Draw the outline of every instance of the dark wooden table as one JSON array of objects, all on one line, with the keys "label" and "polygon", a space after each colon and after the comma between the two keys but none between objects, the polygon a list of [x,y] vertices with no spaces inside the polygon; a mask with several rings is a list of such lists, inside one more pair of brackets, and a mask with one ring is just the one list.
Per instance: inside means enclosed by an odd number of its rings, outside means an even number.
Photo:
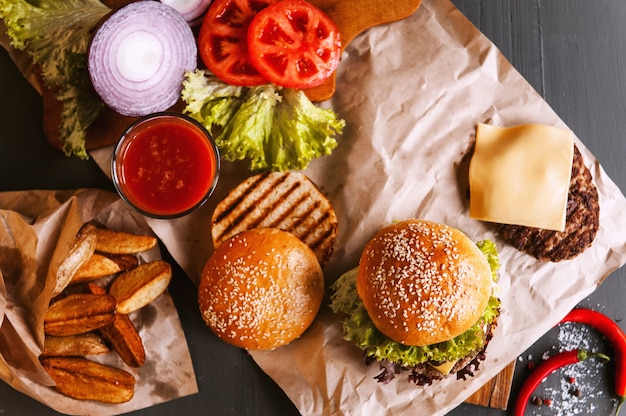
[{"label": "dark wooden table", "polygon": [[[514,66],[546,100],[600,161],[608,174],[622,190],[626,190],[626,139],[626,30],[626,6],[622,0],[599,0],[592,2],[581,0],[453,0],[454,4],[484,33],[495,43]],[[200,390],[198,394],[134,413],[138,415],[294,415],[299,413],[277,385],[255,365],[245,352],[232,348],[217,340],[202,323],[195,304],[195,287],[180,269],[176,269],[170,290],[178,308],[193,359]],[[6,52],[1,50],[0,58],[0,191],[34,189],[70,189],[92,187],[113,190],[111,183],[94,162],[68,158],[48,144],[43,137],[41,99],[13,65]],[[532,415],[558,415],[558,409],[573,408],[580,414],[612,414],[614,402],[611,365],[598,369],[593,365],[592,373],[579,375],[576,383],[584,395],[579,399],[560,393],[562,383],[558,376],[547,380],[548,389],[537,393],[553,399],[552,407],[531,407]],[[582,305],[602,311],[626,329],[626,270],[622,268],[611,275]],[[518,359],[512,394],[513,399],[528,369],[528,361],[538,362],[542,356],[563,347],[565,331],[551,330]],[[51,415],[57,413],[0,382],[0,415]],[[462,404],[449,415],[468,416],[505,415],[503,411]],[[591,348],[608,351],[608,346],[598,333],[587,331],[582,342],[589,342]]]}]

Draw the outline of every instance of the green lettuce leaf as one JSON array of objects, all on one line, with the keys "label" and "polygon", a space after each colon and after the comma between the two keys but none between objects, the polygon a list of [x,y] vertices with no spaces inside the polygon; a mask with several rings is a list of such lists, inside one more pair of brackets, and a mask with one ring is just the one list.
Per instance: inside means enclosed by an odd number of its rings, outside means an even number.
[{"label": "green lettuce leaf", "polygon": [[215,140],[223,158],[230,161],[249,160],[251,170],[271,170],[280,171],[305,169],[313,159],[330,154],[337,145],[335,136],[341,134],[345,123],[332,110],[319,107],[310,101],[303,91],[283,88],[270,84],[254,87],[236,87],[225,84],[208,71],[198,69],[186,72],[181,97],[186,104],[183,112],[200,122],[212,132],[216,131]]},{"label": "green lettuce leaf", "polygon": [[92,30],[110,9],[97,0],[0,0],[0,17],[6,25],[12,48],[26,51],[34,64],[40,68],[42,79],[46,87],[59,91],[55,97],[62,102],[60,138],[64,145],[63,149],[67,155],[75,155],[82,158],[88,157],[85,147],[86,129],[98,116],[105,106],[92,88],[87,69],[87,54]]},{"label": "green lettuce leaf", "polygon": [[230,85],[223,82],[205,70],[198,69],[186,72],[183,83],[183,89],[181,93],[182,100],[186,103],[185,112],[204,125],[210,130],[217,126],[223,128],[233,116],[243,100],[242,95],[245,92],[243,87]]},{"label": "green lettuce leaf", "polygon": [[478,247],[487,259],[491,269],[493,281],[497,283],[498,277],[498,271],[500,267],[498,253],[497,248],[495,242],[488,240],[483,240],[476,243]]},{"label": "green lettuce leaf", "polygon": [[289,169],[289,167],[280,156],[280,149],[272,154],[272,149],[282,147],[283,143],[278,141],[281,137],[272,137],[276,116],[277,104],[282,98],[271,84],[250,88],[247,92],[245,99],[224,127],[222,132],[215,140],[222,156],[231,161],[249,159],[251,170],[259,170],[269,168],[274,168],[278,170]]},{"label": "green lettuce leaf", "polygon": [[[353,342],[370,357],[379,361],[386,360],[409,367],[429,361],[442,362],[457,360],[484,346],[482,326],[491,323],[499,316],[500,300],[496,297],[491,295],[486,309],[478,322],[465,332],[448,341],[421,347],[404,345],[396,342],[381,333],[374,325],[370,319],[357,293],[356,282],[357,268],[343,274],[331,287],[332,293],[330,306],[334,313],[342,313],[346,315],[342,322],[344,339]],[[494,277],[498,267],[497,251],[494,243],[488,240],[477,244],[489,261]]]}]

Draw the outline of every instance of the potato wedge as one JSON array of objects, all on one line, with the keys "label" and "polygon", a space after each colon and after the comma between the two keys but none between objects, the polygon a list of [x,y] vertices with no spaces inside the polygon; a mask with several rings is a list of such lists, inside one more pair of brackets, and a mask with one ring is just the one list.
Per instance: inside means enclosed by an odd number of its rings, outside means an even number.
[{"label": "potato wedge", "polygon": [[135,379],[133,375],[123,370],[91,361],[81,357],[45,357],[40,360],[44,368],[55,382],[57,391],[72,398],[82,400],[93,400],[108,403],[122,403],[130,401],[134,395]]},{"label": "potato wedge", "polygon": [[106,344],[103,337],[93,332],[86,333],[68,336],[45,336],[44,347],[41,356],[84,356],[104,354],[111,352],[111,350]]},{"label": "potato wedge", "polygon": [[113,280],[109,286],[108,293],[114,297],[117,301],[116,313],[127,314],[139,309],[152,301],[162,294],[167,288],[171,280],[172,274],[172,270],[170,264],[162,260],[158,260],[142,264],[133,269],[120,274]]},{"label": "potato wedge", "polygon": [[134,254],[107,254],[107,258],[108,257],[113,261],[117,263],[121,271],[126,271],[139,265],[139,261],[138,257]]},{"label": "potato wedge", "polygon": [[56,283],[52,295],[54,297],[60,294],[69,284],[81,266],[87,262],[93,254],[96,248],[97,237],[96,232],[96,228],[92,223],[87,223],[80,229],[70,250],[63,262],[57,270]]},{"label": "potato wedge", "polygon": [[119,264],[105,255],[94,253],[77,271],[70,283],[73,284],[87,282],[118,273],[122,270]]},{"label": "potato wedge", "polygon": [[112,323],[98,329],[98,333],[110,343],[112,347],[126,364],[132,367],[141,367],[145,362],[145,351],[143,342],[134,325],[130,318],[126,315],[116,313],[116,317]]},{"label": "potato wedge", "polygon": [[[114,321],[110,324],[100,328],[97,331],[113,348],[124,362],[131,367],[141,367],[145,362],[145,350],[142,340],[129,316],[122,314],[116,314]],[[93,283],[90,283],[85,286],[85,292],[93,294],[102,294],[107,293],[105,289]]]},{"label": "potato wedge", "polygon": [[108,294],[102,295],[81,294],[72,294],[51,304],[44,318],[44,330],[45,334],[55,336],[66,336],[93,331],[95,329],[110,324],[114,320],[117,303],[114,297]]},{"label": "potato wedge", "polygon": [[96,252],[115,254],[134,254],[146,251],[156,246],[157,240],[154,236],[134,234],[120,231],[116,231],[104,228],[96,227]]}]

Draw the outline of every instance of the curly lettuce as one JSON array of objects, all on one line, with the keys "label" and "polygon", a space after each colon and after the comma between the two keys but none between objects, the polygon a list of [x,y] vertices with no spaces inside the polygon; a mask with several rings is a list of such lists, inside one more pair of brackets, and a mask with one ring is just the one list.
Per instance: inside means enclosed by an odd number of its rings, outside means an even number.
[{"label": "curly lettuce", "polygon": [[476,243],[476,244],[480,250],[486,258],[490,266],[492,273],[492,278],[494,282],[498,282],[498,275],[497,273],[500,267],[499,258],[497,248],[495,242],[488,240],[482,240]]},{"label": "curly lettuce", "polygon": [[0,16],[7,28],[7,32],[13,48],[27,52],[33,63],[41,70],[41,77],[46,87],[58,91],[55,98],[62,102],[60,133],[60,139],[63,143],[63,150],[68,155],[75,155],[82,158],[88,157],[85,147],[86,129],[98,116],[105,106],[92,88],[87,69],[87,53],[91,36],[90,32],[107,13],[112,11],[98,0],[0,0]]},{"label": "curly lettuce", "polygon": [[[438,362],[445,362],[454,361],[464,357],[474,351],[481,350],[484,344],[483,326],[491,323],[499,316],[500,306],[500,301],[495,295],[490,297],[487,307],[476,324],[463,333],[452,339],[444,342],[425,346],[409,346],[398,343],[381,333],[374,325],[370,319],[357,293],[356,282],[357,269],[352,269],[341,276],[331,287],[332,293],[330,306],[334,313],[342,313],[346,315],[342,323],[343,327],[344,339],[353,342],[371,358],[380,361],[384,360],[410,367],[429,361]],[[497,271],[499,267],[498,257],[495,244],[488,239],[477,244],[489,262],[494,280],[497,280]]]},{"label": "curly lettuce", "polygon": [[303,91],[283,88],[270,84],[253,87],[237,87],[225,84],[207,70],[197,69],[185,74],[181,96],[186,105],[183,112],[200,122],[210,131],[216,132],[215,139],[221,156],[230,161],[248,160],[252,171],[265,170],[284,171],[305,169],[312,159],[331,154],[337,144],[335,137],[341,134],[346,123],[331,110],[322,108],[311,102]]}]

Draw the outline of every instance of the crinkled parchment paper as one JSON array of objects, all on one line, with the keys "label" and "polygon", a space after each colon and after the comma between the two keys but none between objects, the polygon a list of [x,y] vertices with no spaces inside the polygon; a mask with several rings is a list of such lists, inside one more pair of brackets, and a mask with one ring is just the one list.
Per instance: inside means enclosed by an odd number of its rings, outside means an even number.
[{"label": "crinkled parchment paper", "polygon": [[[574,138],[599,189],[601,210],[600,229],[593,246],[575,259],[560,263],[539,262],[502,242],[489,225],[469,218],[467,198],[467,154],[473,143],[476,126],[481,122],[504,126],[532,123],[568,127],[492,44],[447,0],[425,0],[417,11],[407,19],[367,30],[346,48],[337,76],[337,91],[328,104],[348,123],[333,155],[314,161],[305,172],[329,195],[339,218],[339,233],[335,251],[325,270],[328,284],[357,264],[360,253],[367,240],[382,226],[394,220],[415,217],[443,222],[462,230],[474,240],[490,238],[498,244],[502,264],[500,282],[503,309],[495,335],[488,349],[487,358],[475,378],[457,382],[454,377],[427,387],[417,387],[400,378],[385,386],[372,379],[380,372],[376,366],[365,367],[359,350],[342,340],[340,321],[325,305],[315,323],[299,341],[273,351],[251,352],[252,357],[284,390],[304,415],[341,414],[412,414],[419,408],[421,414],[438,415],[453,409],[516,358],[591,292],[613,271],[626,263],[626,199],[578,137]],[[245,163],[224,163],[214,199],[190,216],[172,221],[147,220],[188,275],[197,283],[204,263],[212,251],[210,239],[210,215],[217,200],[248,174]],[[91,153],[105,172],[109,172],[110,147]]]},{"label": "crinkled parchment paper", "polygon": [[[0,193],[0,378],[20,391],[64,414],[91,415],[108,415],[125,413],[195,393],[198,389],[188,349],[176,309],[168,293],[162,295],[148,305],[130,315],[143,341],[147,359],[142,367],[136,369],[126,366],[114,352],[88,358],[126,370],[136,377],[135,396],[127,403],[111,405],[92,401],[79,401],[64,396],[52,388],[53,382],[37,360],[43,344],[43,319],[49,303],[56,279],[54,272],[69,250],[78,230],[84,223],[94,219],[112,229],[150,235],[151,230],[142,217],[129,209],[116,194],[95,190],[72,191],[32,191]],[[161,257],[157,247],[140,255],[141,261],[151,261]]]},{"label": "crinkled parchment paper", "polygon": [[336,317],[326,310],[302,339],[284,348],[251,354],[259,365],[281,385],[303,414],[379,414],[394,415],[419,413],[433,415],[444,414],[458,405],[527,349],[580,301],[590,294],[608,275],[626,262],[626,199],[579,139],[575,139],[598,187],[601,207],[600,228],[593,246],[573,260],[560,263],[539,262],[503,243],[488,224],[471,219],[468,214],[466,154],[472,145],[477,124],[481,122],[504,126],[537,123],[567,128],[565,124],[491,43],[447,0],[426,0],[413,16],[403,21],[372,29],[348,46],[337,77],[337,90],[331,105],[346,119],[347,129],[336,154],[310,168],[310,175],[323,188],[331,192],[334,207],[338,211],[341,231],[329,273],[329,279],[356,265],[362,247],[379,227],[397,219],[417,217],[443,222],[462,230],[474,240],[489,238],[497,242],[501,256],[500,284],[503,309],[494,337],[487,350],[487,358],[476,377],[463,382],[453,377],[427,387],[416,387],[402,377],[387,385],[378,384],[371,378],[379,373],[378,366],[364,367],[360,352],[341,340],[341,329]]}]

